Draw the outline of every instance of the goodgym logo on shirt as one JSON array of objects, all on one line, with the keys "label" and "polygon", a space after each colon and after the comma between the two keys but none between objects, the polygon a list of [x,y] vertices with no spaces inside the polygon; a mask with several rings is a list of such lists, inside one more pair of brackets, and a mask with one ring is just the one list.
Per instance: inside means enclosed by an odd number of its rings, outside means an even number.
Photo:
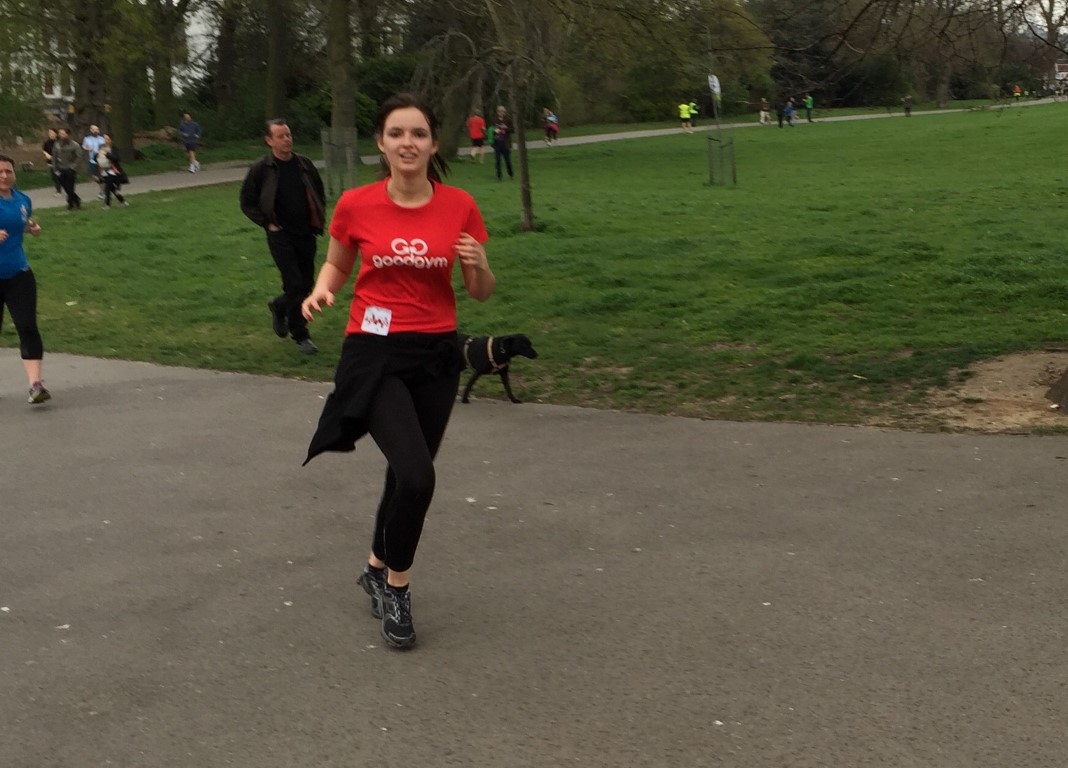
[{"label": "goodgym logo on shirt", "polygon": [[448,268],[448,260],[444,257],[427,257],[428,245],[424,240],[416,238],[409,241],[403,238],[395,238],[391,243],[392,255],[372,255],[372,263],[377,268],[404,266],[420,269],[439,268]]}]

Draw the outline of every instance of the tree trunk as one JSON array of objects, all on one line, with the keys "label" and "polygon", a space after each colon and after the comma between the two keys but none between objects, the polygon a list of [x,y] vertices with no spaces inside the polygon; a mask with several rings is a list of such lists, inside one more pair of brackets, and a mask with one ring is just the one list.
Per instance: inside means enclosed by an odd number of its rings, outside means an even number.
[{"label": "tree trunk", "polygon": [[265,118],[270,119],[284,116],[286,91],[285,82],[288,61],[287,38],[286,32],[289,21],[286,0],[268,0],[267,6],[268,26],[268,39],[265,104]]},{"label": "tree trunk", "polygon": [[357,5],[359,50],[361,57],[365,59],[376,58],[380,51],[380,37],[381,33],[377,18],[378,4],[377,0],[356,0]]},{"label": "tree trunk", "polygon": [[355,93],[349,0],[328,0],[327,13],[327,51],[332,101],[331,108],[331,128],[334,135],[334,142],[338,143],[345,130],[355,126]]},{"label": "tree trunk", "polygon": [[216,60],[217,70],[215,74],[214,94],[221,113],[225,115],[232,114],[236,107],[234,102],[235,90],[234,81],[237,55],[236,46],[238,20],[242,6],[241,0],[224,0],[219,10],[218,19],[218,35],[216,41]]},{"label": "tree trunk", "polygon": [[327,0],[326,17],[327,50],[331,99],[331,120],[328,146],[324,146],[325,180],[328,195],[338,195],[345,189],[357,185],[359,157],[355,128],[355,82],[353,61],[350,7],[351,0]]},{"label": "tree trunk", "polygon": [[936,86],[936,102],[939,109],[945,108],[949,101],[950,93],[950,89],[951,69],[948,63],[942,63],[937,77]]},{"label": "tree trunk", "polygon": [[153,56],[152,64],[153,78],[153,107],[156,126],[164,126],[177,124],[179,117],[177,104],[173,90],[173,71],[172,62],[168,52],[160,52]]},{"label": "tree trunk", "polygon": [[484,70],[480,68],[473,79],[471,90],[471,100],[469,114],[474,114],[485,115],[484,108],[484,97],[483,93],[485,85],[485,74]]},{"label": "tree trunk", "polygon": [[178,107],[174,94],[173,81],[174,62],[184,62],[188,56],[185,41],[185,20],[192,0],[141,0],[148,4],[158,40],[150,62],[153,74],[154,94],[153,106],[157,125],[174,125],[179,118]]},{"label": "tree trunk", "polygon": [[[108,130],[105,119],[106,81],[104,68],[98,57],[99,49],[92,34],[76,34],[72,37],[74,66],[74,111],[71,116],[70,135],[80,144],[80,138],[91,124],[100,125],[104,131]],[[104,28],[104,21],[107,15],[106,0],[87,0],[75,5],[73,13],[73,27],[77,30],[95,30]]]},{"label": "tree trunk", "polygon": [[518,145],[517,159],[519,168],[519,174],[521,198],[521,209],[520,230],[526,232],[534,231],[534,219],[528,157],[526,141],[526,130],[524,117],[526,102],[526,90],[524,86],[513,81],[511,104],[511,108],[516,128],[516,134]]},{"label": "tree trunk", "polygon": [[133,94],[135,90],[136,74],[127,69],[110,79],[117,85],[110,101],[109,125],[108,130],[112,138],[113,146],[117,149],[124,160],[131,160],[135,157],[133,119]]}]

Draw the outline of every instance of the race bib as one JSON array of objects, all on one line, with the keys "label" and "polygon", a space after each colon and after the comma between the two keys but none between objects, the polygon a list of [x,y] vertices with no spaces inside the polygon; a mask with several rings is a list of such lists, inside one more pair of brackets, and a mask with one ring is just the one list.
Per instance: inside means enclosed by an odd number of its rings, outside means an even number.
[{"label": "race bib", "polygon": [[364,332],[384,336],[388,335],[391,322],[392,313],[390,309],[372,306],[366,308],[361,328]]}]

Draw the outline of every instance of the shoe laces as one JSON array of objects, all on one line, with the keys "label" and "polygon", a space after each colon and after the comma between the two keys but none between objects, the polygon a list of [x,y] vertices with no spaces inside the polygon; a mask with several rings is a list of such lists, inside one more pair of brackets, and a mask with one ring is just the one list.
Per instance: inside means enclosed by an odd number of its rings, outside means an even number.
[{"label": "shoe laces", "polygon": [[401,592],[391,589],[387,586],[384,592],[386,599],[383,600],[383,606],[388,618],[400,625],[407,625],[411,623],[411,600],[410,591],[406,590]]}]

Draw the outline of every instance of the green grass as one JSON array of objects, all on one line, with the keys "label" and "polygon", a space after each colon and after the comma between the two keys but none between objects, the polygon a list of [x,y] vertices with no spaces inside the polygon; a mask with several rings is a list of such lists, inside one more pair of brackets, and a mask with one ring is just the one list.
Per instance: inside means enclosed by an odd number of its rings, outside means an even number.
[{"label": "green grass", "polygon": [[[542,355],[537,361],[519,360],[512,383],[524,399],[714,418],[937,426],[923,417],[925,392],[948,383],[969,363],[987,356],[1063,344],[1068,336],[1068,284],[1061,212],[1068,188],[1060,147],[1068,104],[1037,108],[735,132],[739,182],[734,188],[707,187],[706,137],[695,134],[545,150],[530,153],[537,233],[518,233],[518,182],[495,182],[490,164],[454,163],[453,182],[476,195],[492,235],[488,250],[500,287],[485,305],[460,298],[460,329],[473,333],[527,332]],[[312,328],[325,353],[309,360],[271,333],[265,302],[279,287],[262,235],[237,211],[235,186],[139,196],[134,181],[129,210],[39,211],[45,234],[27,247],[41,286],[41,324],[48,350],[329,380],[337,357],[346,311],[338,307]],[[5,323],[0,344],[15,345],[13,330]]]}]

